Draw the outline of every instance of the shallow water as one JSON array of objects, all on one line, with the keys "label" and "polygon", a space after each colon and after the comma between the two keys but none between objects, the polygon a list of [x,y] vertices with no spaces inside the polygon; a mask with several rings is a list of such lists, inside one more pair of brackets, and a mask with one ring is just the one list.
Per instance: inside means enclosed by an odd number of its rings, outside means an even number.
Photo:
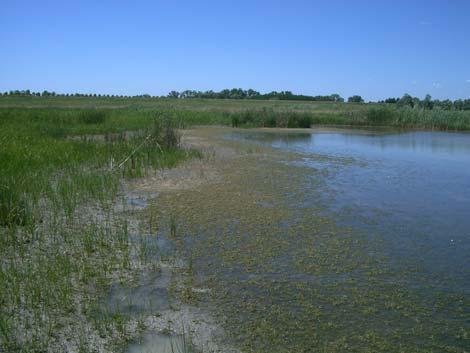
[{"label": "shallow water", "polygon": [[221,161],[217,167],[225,182],[203,184],[198,189],[175,193],[162,193],[149,211],[163,219],[178,219],[178,230],[174,236],[192,261],[195,285],[210,288],[211,298],[206,302],[222,322],[231,344],[249,352],[466,352],[470,338],[469,263],[469,220],[470,134],[427,133],[423,132],[395,133],[388,131],[339,131],[318,133],[260,132],[248,131],[224,131],[222,141],[211,135],[215,145],[235,147],[240,153],[236,158]]},{"label": "shallow water", "polygon": [[[329,170],[327,184],[334,192],[334,197],[327,200],[328,210],[340,218],[343,224],[349,225],[379,237],[386,241],[388,251],[392,261],[413,261],[419,263],[422,272],[434,277],[435,282],[456,286],[470,293],[469,271],[470,261],[470,133],[427,132],[385,133],[381,131],[358,132],[350,130],[339,133],[288,133],[252,132],[231,134],[230,138],[248,140],[286,150],[303,153],[303,164],[312,168]],[[338,160],[349,160],[353,163],[337,163]],[[323,159],[317,156],[329,157]]]},{"label": "shallow water", "polygon": [[[328,209],[341,219],[342,223],[380,236],[387,242],[389,254],[394,261],[412,260],[420,263],[422,272],[433,277],[436,283],[458,286],[470,294],[469,270],[470,260],[470,133],[418,132],[394,133],[373,132],[359,133],[352,130],[340,133],[262,133],[256,132],[233,134],[231,138],[250,140],[282,149],[297,151],[304,155],[302,164],[313,168],[330,170],[327,184],[334,192],[334,197],[327,202]],[[337,165],[337,159],[349,159],[352,163]],[[319,159],[318,155],[329,157],[325,160]]]},{"label": "shallow water", "polygon": [[119,313],[134,316],[140,314],[150,314],[157,313],[164,310],[168,310],[170,306],[168,295],[168,289],[171,279],[171,275],[168,269],[163,269],[154,273],[142,273],[135,283],[131,284],[121,284],[117,283],[111,286],[106,302],[102,305],[102,309],[110,313]]},{"label": "shallow water", "polygon": [[[232,287],[233,294],[226,302],[234,301],[241,288],[245,301],[250,301],[249,310],[261,310],[256,314],[247,314],[232,326],[243,325],[243,320],[251,321],[253,332],[257,331],[261,322],[268,320],[269,328],[258,333],[242,332],[240,342],[252,341],[246,346],[252,349],[262,340],[264,349],[278,350],[314,347],[316,351],[395,351],[397,346],[414,351],[463,351],[469,346],[470,242],[470,134],[460,133],[428,132],[352,131],[317,133],[259,132],[248,131],[229,133],[225,138],[295,153],[301,157],[292,161],[287,158],[284,164],[291,168],[286,172],[295,181],[301,173],[305,181],[289,183],[287,192],[283,193],[284,209],[291,211],[291,215],[280,222],[289,228],[283,231],[271,226],[268,243],[257,248],[273,256],[278,246],[275,242],[277,232],[288,234],[289,245],[282,245],[285,252],[267,263],[250,259],[259,266],[255,273],[241,278]],[[231,266],[231,278],[238,278],[246,269],[240,270]],[[247,251],[244,244],[239,241],[240,255]],[[289,334],[277,341],[281,331]],[[225,286],[235,282],[225,277]]]},{"label": "shallow water", "polygon": [[157,334],[152,332],[143,336],[137,341],[130,343],[126,351],[128,353],[172,353],[187,352],[183,349],[185,349],[186,343],[182,337],[177,335],[171,335]]}]

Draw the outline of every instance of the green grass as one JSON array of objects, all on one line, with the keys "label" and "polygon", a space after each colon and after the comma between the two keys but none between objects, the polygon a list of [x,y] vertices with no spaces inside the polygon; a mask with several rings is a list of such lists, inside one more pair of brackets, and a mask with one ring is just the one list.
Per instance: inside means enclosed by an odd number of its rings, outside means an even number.
[{"label": "green grass", "polygon": [[432,110],[428,110],[405,108],[398,108],[383,106],[369,108],[365,116],[365,122],[371,125],[378,125],[391,126],[403,128],[415,128],[437,130],[470,130],[470,111],[454,111]]},{"label": "green grass", "polygon": [[401,128],[437,130],[470,130],[470,112],[462,111],[450,111],[428,110],[404,108],[398,108],[382,105],[373,105],[364,110],[344,112],[332,112],[326,113],[266,110],[249,110],[229,113],[233,127],[269,127],[292,128],[309,128],[316,125],[336,125],[359,126],[385,126]]},{"label": "green grass", "polygon": [[[94,349],[85,338],[88,334],[87,321],[83,317],[90,317],[94,303],[115,277],[131,271],[131,252],[126,221],[114,214],[114,207],[123,179],[142,177],[160,168],[172,167],[185,159],[199,156],[199,152],[180,149],[178,132],[174,129],[180,125],[172,115],[163,115],[150,111],[116,111],[99,109],[43,108],[37,109],[0,109],[0,159],[2,165],[0,171],[0,351],[19,352],[61,351],[61,342],[68,341],[86,351]],[[125,340],[125,326],[118,317],[105,321],[92,321],[93,325],[106,337],[110,337],[117,342]]]},{"label": "green grass", "polygon": [[[470,130],[470,111],[461,111],[429,110],[406,108],[400,108],[392,104],[381,104],[377,103],[365,104],[326,102],[292,101],[277,100],[267,101],[251,100],[193,99],[85,97],[39,97],[1,96],[0,101],[0,108],[12,107],[33,108],[38,112],[73,111],[77,109],[89,110],[85,120],[81,119],[81,123],[77,125],[77,133],[96,130],[107,131],[119,131],[121,126],[126,126],[130,129],[141,128],[156,110],[174,117],[186,126],[197,125],[211,125],[215,124],[245,127],[306,127],[314,125],[383,126],[437,130]],[[56,132],[60,133],[59,125]]]}]

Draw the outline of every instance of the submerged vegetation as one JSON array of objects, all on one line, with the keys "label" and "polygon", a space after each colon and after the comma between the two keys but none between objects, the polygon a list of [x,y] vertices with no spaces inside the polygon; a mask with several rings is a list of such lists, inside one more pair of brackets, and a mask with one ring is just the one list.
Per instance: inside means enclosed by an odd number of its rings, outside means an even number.
[{"label": "submerged vegetation", "polygon": [[[271,149],[251,138],[241,143],[216,138],[215,146],[239,148],[243,158],[221,158],[218,164],[226,182],[204,185],[196,190],[163,194],[145,212],[169,218],[178,213],[178,231],[173,234],[176,240],[193,258],[193,269],[199,282],[210,287],[216,311],[223,320],[230,339],[246,352],[449,352],[466,352],[469,339],[469,329],[467,324],[469,299],[464,288],[459,287],[465,280],[454,273],[437,274],[424,270],[422,260],[389,253],[391,240],[343,221],[349,217],[356,217],[361,213],[354,210],[331,211],[330,206],[336,192],[328,185],[343,168],[364,168],[362,161],[337,156],[314,155],[314,162],[328,167],[311,168],[300,162],[307,156]],[[374,213],[370,222],[380,219],[379,213]],[[202,136],[213,136],[217,132],[211,131]],[[265,137],[272,132],[256,133]],[[417,246],[419,255],[424,248]],[[299,133],[299,141],[306,137]]]}]

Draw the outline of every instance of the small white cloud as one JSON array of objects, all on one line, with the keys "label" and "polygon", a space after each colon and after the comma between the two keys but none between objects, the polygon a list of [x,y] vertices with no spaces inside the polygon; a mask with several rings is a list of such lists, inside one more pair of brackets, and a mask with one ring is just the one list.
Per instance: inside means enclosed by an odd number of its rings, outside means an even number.
[{"label": "small white cloud", "polygon": [[417,85],[417,81],[415,80],[414,79],[411,83],[411,85],[416,86]]},{"label": "small white cloud", "polygon": [[470,83],[470,79],[467,79],[466,82],[469,83]]},{"label": "small white cloud", "polygon": [[434,88],[440,88],[441,86],[442,85],[438,82],[433,82],[432,84]]},{"label": "small white cloud", "polygon": [[423,20],[418,23],[423,26],[429,25],[432,24],[428,21]]}]

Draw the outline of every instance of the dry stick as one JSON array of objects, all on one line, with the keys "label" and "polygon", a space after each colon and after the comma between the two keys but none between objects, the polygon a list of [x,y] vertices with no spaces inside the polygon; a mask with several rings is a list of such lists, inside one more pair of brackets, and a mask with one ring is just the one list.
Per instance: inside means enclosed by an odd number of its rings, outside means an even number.
[{"label": "dry stick", "polygon": [[[121,168],[142,146],[153,136],[151,134],[147,136],[143,142],[132,151],[132,153],[127,156],[117,167],[117,169]],[[155,142],[162,153],[163,153],[163,151],[159,143],[155,141]]]}]

